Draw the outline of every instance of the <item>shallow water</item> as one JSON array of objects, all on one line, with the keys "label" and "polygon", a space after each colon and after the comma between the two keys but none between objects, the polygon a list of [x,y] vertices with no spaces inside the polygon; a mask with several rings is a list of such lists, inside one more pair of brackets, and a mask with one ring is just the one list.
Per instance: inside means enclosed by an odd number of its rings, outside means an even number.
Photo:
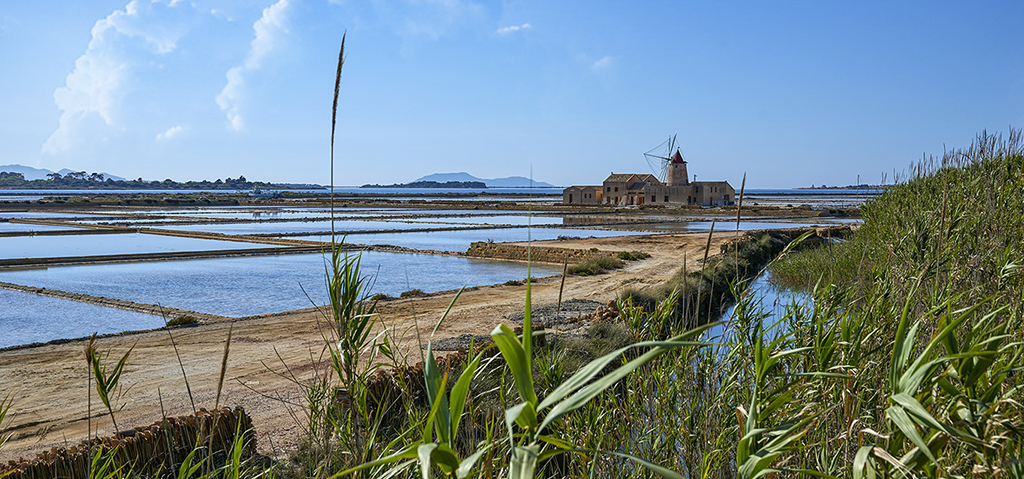
[{"label": "shallow water", "polygon": [[0,310],[0,347],[88,336],[95,332],[102,334],[161,327],[165,324],[164,319],[157,316],[111,308],[57,298],[10,290],[0,289],[0,304],[4,305]]},{"label": "shallow water", "polygon": [[22,211],[14,211],[10,212],[0,212],[0,219],[41,219],[45,220],[54,219],[60,219],[76,217],[91,217],[92,215],[85,213],[72,213],[50,212]]},{"label": "shallow water", "polygon": [[[757,307],[767,316],[763,322],[766,328],[779,322],[785,315],[788,307],[794,303],[801,304],[808,302],[810,298],[807,293],[782,288],[771,281],[771,271],[765,271],[765,273],[755,279],[750,285],[745,294],[752,295],[755,299]],[[716,341],[721,339],[724,325],[717,325],[705,333],[705,337]],[[717,320],[729,323],[734,320],[736,305],[735,303],[725,310]]]},{"label": "shallow water", "polygon": [[[417,249],[465,252],[472,242],[490,241],[497,242],[521,242],[530,239],[537,241],[556,239],[561,236],[576,237],[582,238],[645,235],[650,233],[638,232],[568,228],[506,228],[502,229],[484,229],[424,232],[358,234],[347,236],[346,241],[350,243],[370,245],[393,245]],[[329,235],[312,235],[306,236],[289,237],[289,239],[302,239],[316,241],[329,241]]]},{"label": "shallow water", "polygon": [[48,236],[25,236],[0,238],[0,259],[103,255],[190,251],[202,251],[277,247],[275,245],[191,238],[135,233],[121,234]]},{"label": "shallow water", "polygon": [[422,217],[409,221],[414,221],[422,223],[436,223],[480,225],[562,225],[562,217],[538,216],[514,215],[474,215],[472,216],[446,216],[426,218]]},{"label": "shallow water", "polygon": [[21,232],[44,231],[53,231],[62,230],[71,231],[80,230],[79,228],[62,226],[46,225],[41,225],[21,223],[0,222],[0,232]]},{"label": "shallow water", "polygon": [[[227,316],[247,316],[312,307],[306,293],[319,305],[325,304],[325,258],[319,254],[290,255],[77,266],[0,272],[0,281],[171,307]],[[464,286],[487,285],[527,277],[526,263],[486,261],[458,257],[372,252],[363,252],[361,261],[363,274],[377,274],[371,292],[395,296],[414,288],[429,292],[454,289]],[[538,277],[561,273],[561,267],[533,264],[531,275]]]},{"label": "shallow water", "polygon": [[[237,235],[292,233],[314,233],[323,232],[330,233],[331,225],[330,221],[290,222],[243,223],[213,224],[161,225],[156,227],[170,230],[208,232]],[[351,232],[385,230],[398,230],[432,228],[442,227],[433,223],[418,223],[402,221],[349,220],[351,221],[335,221],[335,232]]]}]

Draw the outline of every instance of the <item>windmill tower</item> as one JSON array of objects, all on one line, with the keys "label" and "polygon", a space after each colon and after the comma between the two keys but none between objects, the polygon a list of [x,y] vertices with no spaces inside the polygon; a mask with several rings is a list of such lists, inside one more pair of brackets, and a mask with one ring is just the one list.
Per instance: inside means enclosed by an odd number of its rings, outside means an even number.
[{"label": "windmill tower", "polygon": [[644,153],[645,158],[659,180],[667,186],[689,186],[689,179],[686,165],[687,163],[676,144],[676,136],[674,135],[656,147]]}]

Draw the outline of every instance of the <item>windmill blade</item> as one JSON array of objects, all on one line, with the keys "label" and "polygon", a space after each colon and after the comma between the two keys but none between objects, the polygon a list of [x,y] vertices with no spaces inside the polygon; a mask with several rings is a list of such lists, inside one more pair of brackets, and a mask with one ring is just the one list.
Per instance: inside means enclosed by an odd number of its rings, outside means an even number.
[{"label": "windmill blade", "polygon": [[668,160],[671,151],[666,152],[666,145],[674,145],[674,137],[670,137],[669,139],[644,153],[644,156],[648,158],[653,158],[663,160]]},{"label": "windmill blade", "polygon": [[659,171],[663,170],[664,160],[659,157],[645,153],[644,155],[652,174],[659,175]]},{"label": "windmill blade", "polygon": [[673,151],[676,147],[676,135],[672,135],[665,141],[644,153],[645,160],[647,161],[652,172],[661,182],[665,182],[668,175],[671,163],[671,158]]}]

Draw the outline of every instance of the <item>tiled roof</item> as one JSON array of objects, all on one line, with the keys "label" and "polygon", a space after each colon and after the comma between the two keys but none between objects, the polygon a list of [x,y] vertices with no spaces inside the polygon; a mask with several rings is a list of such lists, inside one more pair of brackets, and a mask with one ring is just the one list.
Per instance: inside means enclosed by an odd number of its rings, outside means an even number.
[{"label": "tiled roof", "polygon": [[650,185],[661,185],[661,183],[654,175],[648,174],[641,174],[630,173],[626,174],[611,174],[604,182],[624,182],[630,185],[636,182],[644,182]]},{"label": "tiled roof", "polygon": [[612,174],[606,178],[605,182],[624,182],[629,180],[634,174],[628,173],[630,174]]}]

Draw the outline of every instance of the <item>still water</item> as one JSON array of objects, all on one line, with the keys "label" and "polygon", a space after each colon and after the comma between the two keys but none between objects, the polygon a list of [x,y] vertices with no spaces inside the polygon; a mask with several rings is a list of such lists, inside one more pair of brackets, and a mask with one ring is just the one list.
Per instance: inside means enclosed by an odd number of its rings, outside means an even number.
[{"label": "still water", "polygon": [[127,254],[135,254],[186,251],[202,251],[276,247],[273,245],[169,236],[135,233],[122,234],[47,236],[24,236],[0,238],[0,259]]},{"label": "still water", "polygon": [[[749,295],[754,299],[754,310],[766,315],[764,322],[766,328],[776,324],[783,319],[789,308],[795,303],[799,305],[809,304],[810,298],[809,294],[784,288],[772,282],[770,270],[761,275],[752,281],[744,294]],[[705,333],[707,339],[714,341],[722,341],[722,334],[725,329],[722,325],[717,325]],[[718,319],[728,325],[735,321],[736,303],[725,310]]]},{"label": "still water", "polygon": [[[171,307],[233,317],[279,312],[309,307],[325,303],[325,257],[319,254],[290,255],[79,266],[27,270],[0,271],[0,281]],[[363,252],[362,257],[362,273],[377,275],[370,292],[397,296],[402,292],[417,288],[428,292],[454,289],[464,286],[488,285],[527,277],[526,263],[488,261],[457,257],[376,252]],[[562,273],[560,267],[533,264],[531,275],[538,277]],[[76,316],[63,321],[78,320]]]},{"label": "still water", "polygon": [[162,317],[110,308],[84,303],[11,290],[0,289],[0,304],[4,305],[0,310],[0,347],[87,336],[95,332],[102,334],[161,327],[165,324]]},{"label": "still water", "polygon": [[[536,241],[556,239],[561,236],[585,238],[592,237],[633,236],[651,234],[644,232],[616,231],[587,229],[562,228],[502,228],[496,229],[455,230],[449,231],[392,233],[355,234],[345,237],[346,242],[355,244],[372,245],[393,245],[416,249],[465,252],[472,242],[523,242],[531,239]],[[293,236],[287,238],[317,241],[330,241],[330,235]]]},{"label": "still water", "polygon": [[0,222],[0,232],[22,232],[45,231],[53,231],[60,230],[73,231],[77,229],[73,227],[47,225],[41,225],[21,223]]},{"label": "still water", "polygon": [[[276,222],[180,225],[163,225],[158,227],[162,229],[219,233],[237,235],[296,233],[311,233],[325,232],[329,234],[331,230],[331,221],[289,221],[287,222]],[[350,221],[335,221],[335,231],[342,232],[348,232],[437,228],[441,225],[429,223],[417,223],[392,221],[352,220]]]}]

